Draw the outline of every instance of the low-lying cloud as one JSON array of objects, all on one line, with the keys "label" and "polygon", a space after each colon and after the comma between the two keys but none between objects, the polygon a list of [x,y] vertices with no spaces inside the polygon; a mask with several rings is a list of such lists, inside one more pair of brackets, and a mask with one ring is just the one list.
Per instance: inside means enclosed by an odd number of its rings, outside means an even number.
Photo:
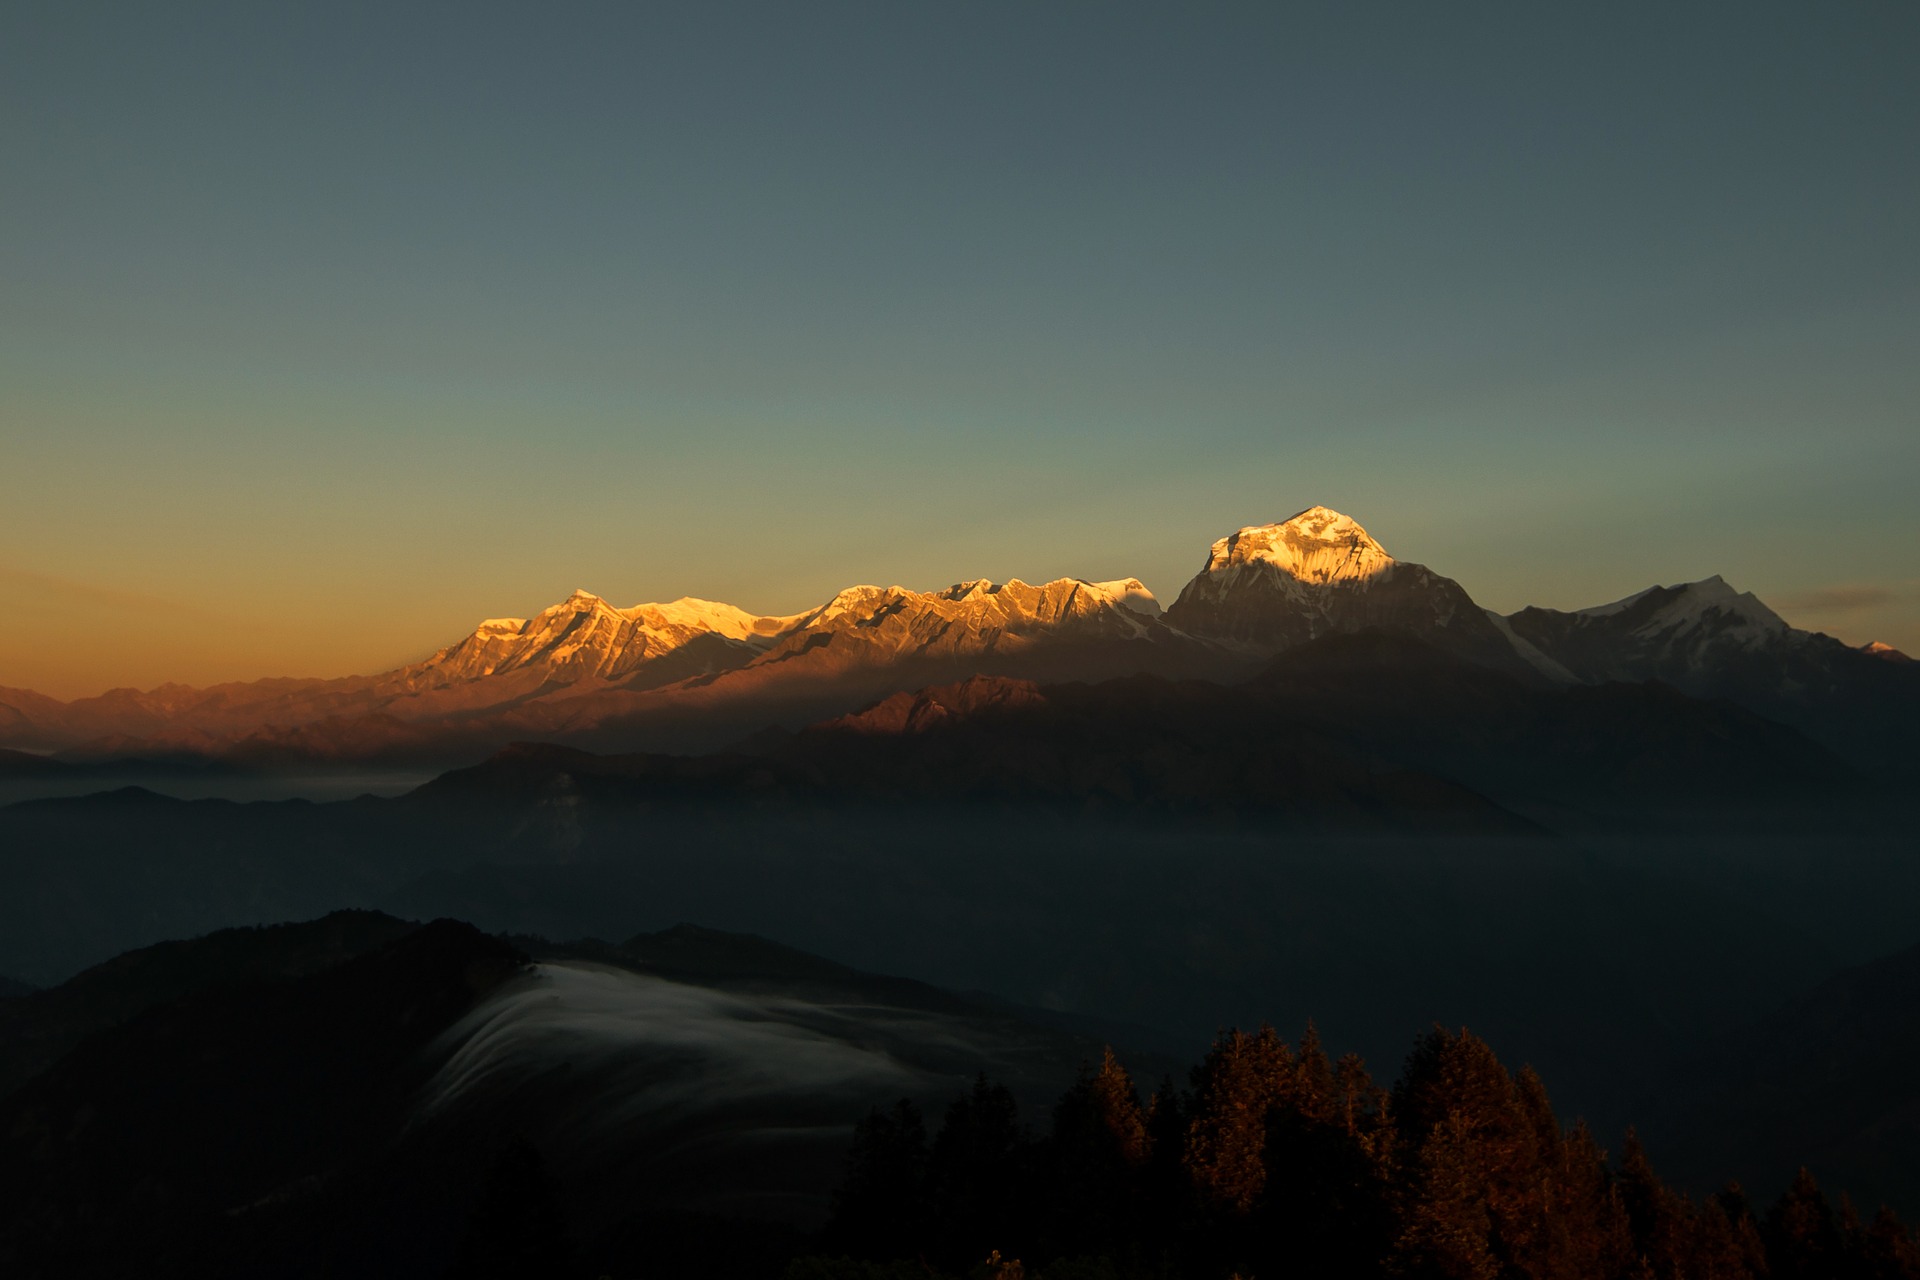
[{"label": "low-lying cloud", "polygon": [[506,985],[443,1035],[438,1047],[445,1057],[418,1102],[417,1129],[429,1133],[446,1124],[478,1132],[523,1133],[578,1184],[593,1185],[600,1170],[638,1170],[663,1193],[698,1207],[818,1219],[853,1125],[872,1106],[911,1096],[934,1114],[981,1069],[997,1076],[1034,1068],[1032,1045],[993,1019],[790,994],[719,990],[584,962],[551,962]]}]

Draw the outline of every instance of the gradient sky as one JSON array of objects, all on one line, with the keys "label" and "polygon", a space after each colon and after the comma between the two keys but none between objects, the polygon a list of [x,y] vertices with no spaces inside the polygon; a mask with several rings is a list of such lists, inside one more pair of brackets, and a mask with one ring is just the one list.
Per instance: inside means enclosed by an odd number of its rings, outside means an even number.
[{"label": "gradient sky", "polygon": [[1219,535],[1323,501],[1361,519],[1392,552],[1458,578],[1484,605],[1575,607],[1718,572],[1803,625],[1920,650],[1920,9],[1911,3],[1669,5],[943,5],[9,4],[0,11],[0,683],[72,696],[116,685],[378,670],[424,655],[487,616],[530,613],[583,585],[621,604],[696,594],[784,614],[860,580],[931,588],[969,577],[1139,576],[1169,601]]}]

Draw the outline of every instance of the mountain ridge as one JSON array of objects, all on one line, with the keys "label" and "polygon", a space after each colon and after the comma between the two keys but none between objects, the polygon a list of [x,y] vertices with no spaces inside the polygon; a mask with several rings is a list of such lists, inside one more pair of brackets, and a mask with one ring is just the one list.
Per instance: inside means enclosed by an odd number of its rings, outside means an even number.
[{"label": "mountain ridge", "polygon": [[696,596],[619,608],[584,588],[529,618],[494,617],[422,661],[374,675],[315,680],[286,677],[197,688],[172,684],[63,703],[29,691],[0,689],[0,743],[72,759],[213,759],[269,769],[288,765],[467,761],[520,737],[569,742],[596,750],[710,750],[771,725],[789,729],[852,713],[890,695],[985,675],[1055,682],[1145,674],[1233,683],[1318,637],[1382,628],[1404,632],[1464,660],[1540,685],[1659,680],[1696,696],[1723,697],[1806,730],[1831,748],[1858,742],[1870,754],[1920,761],[1899,709],[1920,705],[1920,670],[1889,649],[1858,649],[1789,626],[1760,600],[1718,579],[1650,588],[1613,602],[1570,612],[1529,607],[1504,616],[1479,606],[1459,583],[1415,562],[1396,559],[1351,516],[1317,505],[1273,524],[1246,526],[1213,542],[1199,571],[1165,610],[1139,579],[965,580],[932,591],[858,584],[799,614],[765,615]]}]

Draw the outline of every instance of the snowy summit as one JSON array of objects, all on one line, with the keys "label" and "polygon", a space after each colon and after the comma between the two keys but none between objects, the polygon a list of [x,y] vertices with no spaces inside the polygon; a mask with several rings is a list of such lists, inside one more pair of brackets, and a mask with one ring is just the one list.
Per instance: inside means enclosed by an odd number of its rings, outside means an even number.
[{"label": "snowy summit", "polygon": [[1302,582],[1326,584],[1364,580],[1387,570],[1396,562],[1357,521],[1330,508],[1315,505],[1277,524],[1246,527],[1213,543],[1204,573],[1214,574],[1252,563],[1272,564]]}]

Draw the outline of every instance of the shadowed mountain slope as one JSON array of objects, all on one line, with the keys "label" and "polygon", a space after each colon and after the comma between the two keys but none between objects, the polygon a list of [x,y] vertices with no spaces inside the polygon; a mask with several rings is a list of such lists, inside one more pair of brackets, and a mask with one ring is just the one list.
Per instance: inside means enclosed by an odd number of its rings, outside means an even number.
[{"label": "shadowed mountain slope", "polygon": [[1582,681],[1659,681],[1694,696],[1733,702],[1759,715],[1799,729],[1863,769],[1890,776],[1912,775],[1920,766],[1920,666],[1888,660],[1823,635],[1793,629],[1762,602],[1715,577],[1699,582],[1650,589],[1611,604],[1569,613],[1532,607],[1505,619],[1513,632]]},{"label": "shadowed mountain slope", "polygon": [[1381,630],[1316,641],[1286,655],[1244,687],[1273,715],[1340,735],[1366,749],[1450,777],[1565,830],[1639,813],[1667,816],[1685,809],[1749,816],[1797,808],[1845,822],[1856,804],[1883,804],[1888,796],[1865,783],[1852,762],[1823,749],[1799,733],[1724,701],[1702,700],[1656,682],[1545,686],[1460,659],[1408,634]]},{"label": "shadowed mountain slope", "polygon": [[523,744],[475,768],[446,774],[407,797],[406,805],[452,804],[546,795],[563,786],[602,802],[668,806],[719,802],[756,808],[858,804],[968,803],[1120,810],[1145,814],[1257,814],[1281,825],[1312,828],[1530,833],[1534,829],[1456,784],[1359,755],[1320,734],[1274,723],[1225,688],[1201,683],[1175,684],[1144,677],[1093,686],[1038,687],[1026,682],[981,678],[892,697],[866,712],[832,721],[783,739],[761,739],[754,755],[597,757],[564,749]]}]

